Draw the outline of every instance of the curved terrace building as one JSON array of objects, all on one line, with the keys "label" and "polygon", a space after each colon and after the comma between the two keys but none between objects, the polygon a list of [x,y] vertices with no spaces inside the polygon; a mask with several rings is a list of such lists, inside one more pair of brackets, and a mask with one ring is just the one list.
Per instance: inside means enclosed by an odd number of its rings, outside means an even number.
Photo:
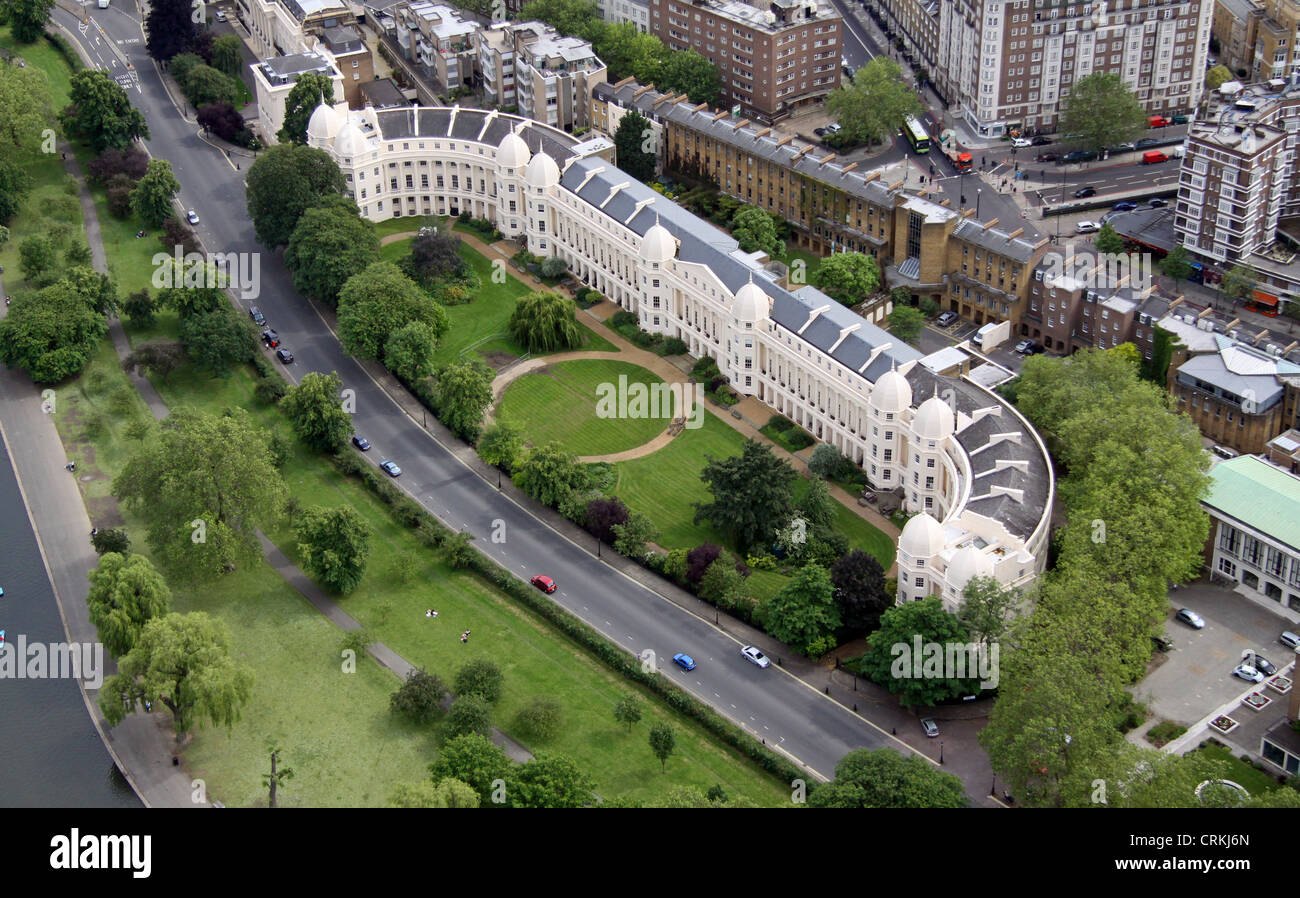
[{"label": "curved terrace building", "polygon": [[336,160],[363,215],[373,221],[427,214],[456,215],[464,210],[491,221],[538,256],[562,256],[577,276],[639,319],[642,329],[684,340],[694,356],[712,355],[736,392],[757,398],[861,465],[874,489],[896,491],[911,517],[899,540],[899,600],[913,600],[937,593],[953,609],[972,576],[991,574],[1007,585],[1026,585],[1043,570],[1055,490],[1051,466],[1041,438],[1014,408],[971,376],[944,374],[952,369],[942,353],[927,357],[808,285],[789,291],[766,269],[764,253],[742,253],[735,239],[611,165],[609,140],[582,140],[534,121],[493,111],[453,107],[347,111],[321,105],[308,124],[308,145],[326,150]]}]

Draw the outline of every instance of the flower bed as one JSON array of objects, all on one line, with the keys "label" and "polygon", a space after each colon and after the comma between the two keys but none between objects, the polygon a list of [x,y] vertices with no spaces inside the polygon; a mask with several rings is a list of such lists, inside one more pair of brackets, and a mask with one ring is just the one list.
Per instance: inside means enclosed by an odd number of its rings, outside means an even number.
[{"label": "flower bed", "polygon": [[1260,692],[1255,692],[1250,694],[1243,699],[1243,703],[1254,710],[1259,711],[1271,704],[1273,699]]},{"label": "flower bed", "polygon": [[1227,716],[1221,715],[1210,721],[1210,726],[1221,733],[1226,734],[1231,732],[1239,726],[1238,722]]},{"label": "flower bed", "polygon": [[1288,693],[1291,689],[1293,685],[1293,680],[1287,676],[1277,675],[1267,681],[1268,687],[1282,694]]}]

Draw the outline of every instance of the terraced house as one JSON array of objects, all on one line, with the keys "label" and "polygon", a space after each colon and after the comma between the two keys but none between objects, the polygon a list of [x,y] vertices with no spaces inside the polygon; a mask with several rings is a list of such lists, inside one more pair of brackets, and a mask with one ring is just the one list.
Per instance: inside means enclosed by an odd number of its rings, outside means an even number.
[{"label": "terraced house", "polygon": [[[609,161],[612,144],[603,138],[585,141],[531,120],[492,111],[448,107],[349,111],[322,106],[311,118],[307,142],[328,152],[339,165],[362,214],[375,222],[404,215],[472,211],[539,256],[560,256],[578,277],[636,316],[644,330],[681,338],[694,356],[712,355],[737,392],[756,397],[862,465],[873,488],[895,491],[913,517],[900,542],[900,598],[916,599],[936,593],[954,607],[969,576],[987,572],[1012,585],[1028,583],[1043,569],[1055,484],[1046,451],[1034,429],[975,371],[952,365],[943,352],[928,358],[809,286],[792,292],[780,286],[763,253],[743,253],[734,239],[627,175]],[[908,207],[908,214],[941,217],[947,210],[930,204]]]}]

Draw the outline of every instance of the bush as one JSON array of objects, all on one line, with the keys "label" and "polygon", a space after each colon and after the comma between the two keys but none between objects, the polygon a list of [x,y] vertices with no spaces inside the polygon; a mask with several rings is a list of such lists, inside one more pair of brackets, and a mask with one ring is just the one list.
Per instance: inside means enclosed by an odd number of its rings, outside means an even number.
[{"label": "bush", "polygon": [[666,355],[682,355],[688,353],[688,347],[686,343],[679,338],[673,337],[666,340],[663,347],[663,353]]},{"label": "bush", "polygon": [[456,697],[446,718],[443,736],[447,741],[458,736],[476,733],[485,737],[490,737],[492,729],[492,717],[490,705],[478,694],[471,694]]},{"label": "bush", "polygon": [[260,377],[254,391],[255,399],[267,405],[275,405],[286,395],[288,387],[284,381],[277,377]]},{"label": "bush", "polygon": [[794,427],[793,422],[781,415],[777,414],[771,416],[768,422],[768,426],[779,432],[784,432]]},{"label": "bush", "polygon": [[494,703],[500,699],[503,683],[503,675],[499,667],[492,661],[485,659],[477,659],[469,662],[457,672],[454,682],[454,687],[458,696],[479,695],[485,702]]},{"label": "bush", "polygon": [[101,556],[109,552],[114,552],[125,556],[129,554],[131,542],[124,528],[115,528],[113,529],[99,530],[91,538],[92,544],[97,554]]},{"label": "bush", "polygon": [[710,543],[704,543],[692,549],[687,553],[685,577],[690,582],[698,586],[708,568],[722,553],[721,547]]},{"label": "bush", "polygon": [[418,723],[427,723],[434,719],[441,710],[441,702],[447,693],[446,686],[436,674],[429,674],[423,668],[410,671],[403,685],[390,696],[390,708],[393,712],[402,714]]},{"label": "bush", "polygon": [[543,741],[550,740],[559,732],[562,721],[562,708],[554,698],[540,696],[534,696],[528,705],[519,711],[516,717],[516,727],[523,733]]}]

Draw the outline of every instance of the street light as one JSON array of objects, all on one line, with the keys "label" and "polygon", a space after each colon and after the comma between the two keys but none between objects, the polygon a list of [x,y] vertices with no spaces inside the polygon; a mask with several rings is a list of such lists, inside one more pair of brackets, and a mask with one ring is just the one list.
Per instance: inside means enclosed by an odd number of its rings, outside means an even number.
[{"label": "street light", "polygon": [[982,188],[977,188],[977,199],[976,218],[979,219],[980,215],[980,201],[982,192]]},{"label": "street light", "polygon": [[941,749],[940,753],[939,764],[943,765],[944,762],[943,757],[943,741],[941,741],[940,744]]}]

